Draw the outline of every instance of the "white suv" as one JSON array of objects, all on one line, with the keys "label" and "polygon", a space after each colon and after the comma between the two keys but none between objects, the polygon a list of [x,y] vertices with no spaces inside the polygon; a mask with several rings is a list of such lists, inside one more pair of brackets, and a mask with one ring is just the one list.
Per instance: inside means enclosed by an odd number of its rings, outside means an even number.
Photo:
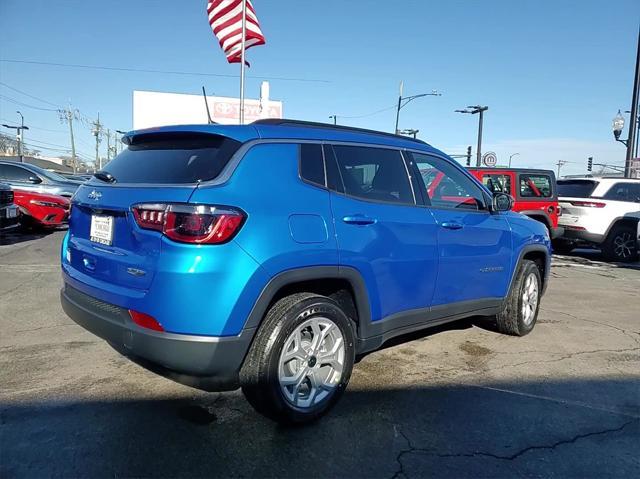
[{"label": "white suv", "polygon": [[640,180],[621,178],[592,178],[591,177],[557,180],[559,201],[563,213],[559,218],[559,226],[565,227],[563,237],[554,242],[554,249],[560,253],[567,252],[582,243],[588,243],[600,247],[605,258],[609,260],[630,262],[637,260],[640,238]]}]

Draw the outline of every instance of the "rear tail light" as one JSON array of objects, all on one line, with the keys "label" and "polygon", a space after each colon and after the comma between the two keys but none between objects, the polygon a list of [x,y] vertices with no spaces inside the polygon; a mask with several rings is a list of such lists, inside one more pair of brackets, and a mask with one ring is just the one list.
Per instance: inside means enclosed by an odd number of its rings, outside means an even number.
[{"label": "rear tail light", "polygon": [[166,204],[137,204],[132,209],[136,223],[142,228],[160,231],[169,238],[177,242],[201,244],[220,244],[229,241],[240,229],[245,219],[245,215],[242,211],[229,207],[204,205]]},{"label": "rear tail light", "polygon": [[162,326],[156,319],[151,316],[147,314],[132,310],[129,310],[129,314],[134,323],[144,328],[150,329],[156,331],[163,332],[164,328]]},{"label": "rear tail light", "polygon": [[606,203],[599,202],[585,201],[571,201],[570,203],[574,206],[586,207],[601,208],[605,207]]}]

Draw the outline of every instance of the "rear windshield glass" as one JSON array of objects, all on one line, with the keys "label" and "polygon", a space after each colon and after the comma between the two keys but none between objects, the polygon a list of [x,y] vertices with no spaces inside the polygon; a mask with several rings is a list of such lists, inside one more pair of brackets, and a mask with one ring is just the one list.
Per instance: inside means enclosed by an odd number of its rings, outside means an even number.
[{"label": "rear windshield glass", "polygon": [[240,145],[237,141],[227,138],[218,136],[197,134],[163,134],[162,136],[154,135],[143,136],[138,139],[104,167],[103,171],[110,173],[118,183],[180,184],[211,180],[218,176]]},{"label": "rear windshield glass", "polygon": [[585,180],[560,180],[557,182],[558,196],[563,197],[567,197],[586,198],[590,197],[598,183],[597,181]]}]

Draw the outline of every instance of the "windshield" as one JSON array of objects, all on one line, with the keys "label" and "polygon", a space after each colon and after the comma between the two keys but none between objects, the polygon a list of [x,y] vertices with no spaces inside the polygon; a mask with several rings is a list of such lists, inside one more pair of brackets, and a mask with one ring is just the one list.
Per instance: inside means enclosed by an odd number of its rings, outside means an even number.
[{"label": "windshield", "polygon": [[558,196],[563,197],[586,198],[590,197],[592,193],[595,189],[598,183],[597,181],[589,180],[560,180],[557,182]]},{"label": "windshield", "polygon": [[52,180],[59,182],[69,182],[69,179],[62,176],[56,173],[46,170],[42,169],[38,172],[43,176],[44,176],[49,179]]},{"label": "windshield", "polygon": [[104,167],[102,171],[113,176],[118,183],[173,184],[187,184],[210,180],[218,176],[233,154],[239,147],[241,143],[228,138],[206,134],[164,134],[144,136],[126,149]]}]

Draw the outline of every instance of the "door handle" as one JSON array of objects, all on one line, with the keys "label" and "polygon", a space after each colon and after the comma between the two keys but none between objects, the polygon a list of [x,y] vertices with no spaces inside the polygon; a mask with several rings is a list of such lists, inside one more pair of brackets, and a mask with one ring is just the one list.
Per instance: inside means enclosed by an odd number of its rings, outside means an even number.
[{"label": "door handle", "polygon": [[454,230],[458,230],[463,228],[463,225],[459,223],[453,222],[445,222],[440,225],[444,228]]},{"label": "door handle", "polygon": [[343,221],[348,224],[361,225],[370,225],[376,223],[377,220],[363,215],[352,215],[343,217]]}]

